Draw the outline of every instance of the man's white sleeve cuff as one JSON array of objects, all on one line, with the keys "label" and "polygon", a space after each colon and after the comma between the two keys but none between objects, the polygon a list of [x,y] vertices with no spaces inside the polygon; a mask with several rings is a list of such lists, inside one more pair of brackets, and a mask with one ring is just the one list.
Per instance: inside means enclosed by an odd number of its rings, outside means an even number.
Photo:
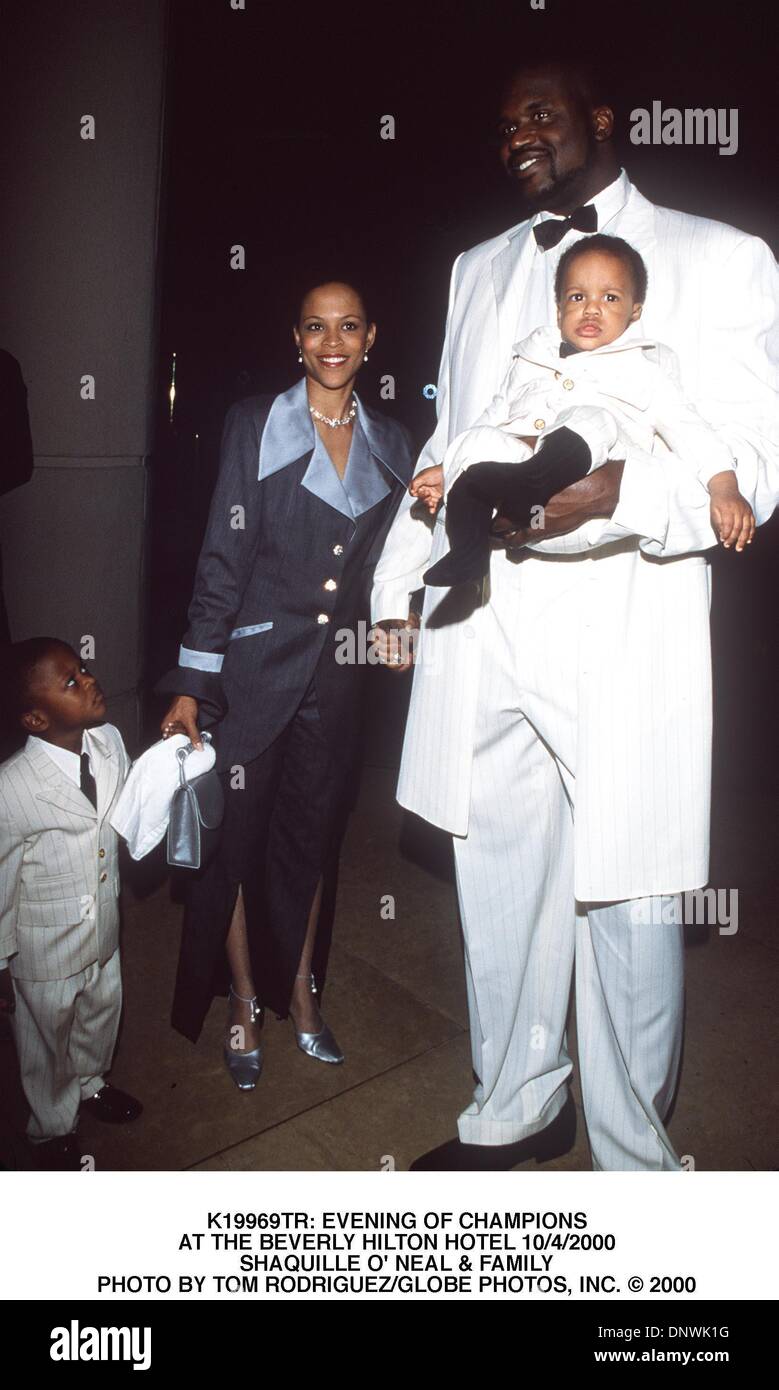
[{"label": "man's white sleeve cuff", "polygon": [[697,474],[699,480],[703,485],[707,487],[713,477],[721,473],[730,471],[736,474],[736,468],[734,460],[730,456],[727,461],[721,457],[703,466],[698,469]]},{"label": "man's white sleeve cuff", "polygon": [[374,586],[371,599],[371,620],[372,624],[382,621],[401,619],[405,621],[408,617],[411,593],[423,586],[421,572],[417,579],[408,578],[395,582],[380,583]]},{"label": "man's white sleeve cuff", "polygon": [[669,526],[669,504],[667,486],[663,471],[651,457],[638,451],[628,450],[624,465],[618,502],[611,519],[612,524],[623,528],[626,532],[654,542],[660,550],[664,547]]}]

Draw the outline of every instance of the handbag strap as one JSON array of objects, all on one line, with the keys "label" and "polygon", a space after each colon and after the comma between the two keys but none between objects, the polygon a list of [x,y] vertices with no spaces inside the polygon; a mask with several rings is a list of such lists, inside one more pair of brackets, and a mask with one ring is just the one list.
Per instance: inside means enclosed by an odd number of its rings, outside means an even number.
[{"label": "handbag strap", "polygon": [[[187,786],[187,780],[185,768],[186,759],[195,750],[193,742],[189,741],[185,746],[176,750],[176,756],[179,766],[179,785],[183,787]],[[212,740],[211,734],[207,731],[203,731],[201,735],[205,746],[211,745]]]}]

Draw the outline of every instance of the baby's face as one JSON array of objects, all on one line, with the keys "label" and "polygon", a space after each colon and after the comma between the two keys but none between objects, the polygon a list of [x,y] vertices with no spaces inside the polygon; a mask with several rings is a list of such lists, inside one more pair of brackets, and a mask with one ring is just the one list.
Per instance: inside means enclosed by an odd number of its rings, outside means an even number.
[{"label": "baby's face", "polygon": [[569,264],[565,275],[558,307],[558,323],[562,338],[569,344],[579,349],[592,350],[615,341],[629,325],[640,317],[642,305],[633,298],[635,293],[629,268],[616,256],[600,251],[579,254]]}]

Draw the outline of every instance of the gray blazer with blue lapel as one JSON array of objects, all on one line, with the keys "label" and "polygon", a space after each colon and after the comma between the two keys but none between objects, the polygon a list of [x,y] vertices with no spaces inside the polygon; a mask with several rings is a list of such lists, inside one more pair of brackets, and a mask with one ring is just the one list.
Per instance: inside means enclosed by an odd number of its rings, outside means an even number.
[{"label": "gray blazer with blue lapel", "polygon": [[367,616],[372,573],[413,467],[413,454],[406,428],[358,403],[349,460],[341,481],[312,423],[303,379],[280,396],[250,397],[231,406],[224,425],[219,472],[199,561],[178,667],[157,684],[160,691],[191,695],[201,703],[201,725],[222,721],[215,738],[218,768],[247,762],[261,754],[286,726],[314,678],[323,727],[335,745],[350,741],[364,665],[342,664],[335,659],[345,631]]}]

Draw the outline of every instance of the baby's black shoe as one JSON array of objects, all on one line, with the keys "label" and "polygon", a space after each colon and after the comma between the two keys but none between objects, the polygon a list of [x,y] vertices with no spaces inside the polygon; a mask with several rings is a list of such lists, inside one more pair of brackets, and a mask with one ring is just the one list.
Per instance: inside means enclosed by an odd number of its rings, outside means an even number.
[{"label": "baby's black shoe", "polygon": [[448,587],[465,582],[481,582],[488,571],[490,559],[490,525],[496,509],[520,529],[530,526],[534,508],[546,505],[550,498],[586,475],[591,465],[590,450],[584,439],[564,426],[548,435],[535,456],[523,463],[485,461],[474,464],[456,480],[446,499],[446,527],[450,551],[423,575],[425,584],[434,587]]}]

